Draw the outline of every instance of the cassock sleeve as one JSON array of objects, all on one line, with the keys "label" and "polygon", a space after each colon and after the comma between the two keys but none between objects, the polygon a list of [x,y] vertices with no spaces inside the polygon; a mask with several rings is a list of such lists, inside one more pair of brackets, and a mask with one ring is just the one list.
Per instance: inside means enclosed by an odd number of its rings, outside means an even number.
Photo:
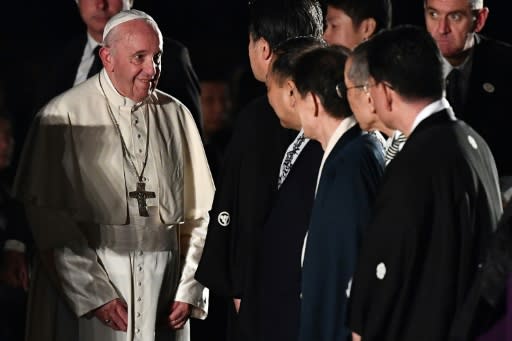
[{"label": "cassock sleeve", "polygon": [[186,302],[193,306],[192,317],[203,319],[207,317],[208,307],[208,290],[194,278],[198,265],[202,255],[206,237],[209,218],[208,212],[211,208],[215,190],[199,134],[188,112],[184,124],[186,144],[184,142],[184,187],[185,221],[180,226],[180,249],[183,265],[180,280],[174,301]]}]

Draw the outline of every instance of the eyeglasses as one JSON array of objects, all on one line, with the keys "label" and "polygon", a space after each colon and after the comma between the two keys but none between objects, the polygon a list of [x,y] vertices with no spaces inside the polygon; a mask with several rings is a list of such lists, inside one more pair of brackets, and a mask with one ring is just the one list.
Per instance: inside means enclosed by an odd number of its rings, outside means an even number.
[{"label": "eyeglasses", "polygon": [[339,97],[343,99],[345,94],[348,93],[349,90],[354,89],[363,89],[364,93],[369,93],[369,88],[376,84],[371,84],[367,83],[359,85],[355,85],[350,87],[345,87],[344,83],[338,83],[336,86],[336,92],[338,96]]}]

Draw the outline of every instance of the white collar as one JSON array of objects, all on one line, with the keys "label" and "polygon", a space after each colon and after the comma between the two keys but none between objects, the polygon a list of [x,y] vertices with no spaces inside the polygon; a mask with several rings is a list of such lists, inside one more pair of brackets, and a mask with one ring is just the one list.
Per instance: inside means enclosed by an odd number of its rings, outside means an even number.
[{"label": "white collar", "polygon": [[330,138],[324,152],[324,160],[328,156],[340,138],[351,128],[358,123],[356,121],[353,116],[350,116],[343,119],[338,126]]},{"label": "white collar", "polygon": [[330,138],[326,147],[321,163],[318,174],[316,187],[315,194],[316,196],[316,190],[318,189],[318,185],[321,177],[324,164],[330,153],[340,138],[351,128],[357,123],[354,116],[350,116],[343,119],[334,132]]},{"label": "white collar", "polygon": [[449,103],[444,97],[440,99],[435,101],[426,106],[419,112],[414,121],[410,131],[409,136],[410,136],[416,127],[424,120],[435,113],[446,109],[451,120],[456,120],[456,118],[451,107]]}]

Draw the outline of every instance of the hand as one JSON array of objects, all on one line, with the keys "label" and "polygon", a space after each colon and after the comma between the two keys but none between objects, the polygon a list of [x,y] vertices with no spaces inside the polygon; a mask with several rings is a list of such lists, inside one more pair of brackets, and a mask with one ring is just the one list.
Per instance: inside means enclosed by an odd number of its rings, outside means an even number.
[{"label": "hand", "polygon": [[22,287],[27,292],[29,283],[28,268],[27,261],[24,252],[20,252],[11,250],[5,250],[3,255],[4,259],[2,273],[2,280],[8,285],[14,288]]},{"label": "hand", "polygon": [[117,298],[109,302],[98,308],[93,312],[95,317],[108,326],[114,330],[127,331],[128,318],[127,307],[126,303],[121,300],[122,299]]},{"label": "hand", "polygon": [[234,298],[233,300],[236,312],[237,313],[239,313],[241,301],[241,299]]},{"label": "hand", "polygon": [[352,341],[361,341],[361,336],[354,332],[352,332]]},{"label": "hand", "polygon": [[187,303],[175,301],[171,308],[170,314],[168,317],[168,324],[171,329],[175,330],[183,328],[189,317],[191,313],[192,309],[191,305]]}]

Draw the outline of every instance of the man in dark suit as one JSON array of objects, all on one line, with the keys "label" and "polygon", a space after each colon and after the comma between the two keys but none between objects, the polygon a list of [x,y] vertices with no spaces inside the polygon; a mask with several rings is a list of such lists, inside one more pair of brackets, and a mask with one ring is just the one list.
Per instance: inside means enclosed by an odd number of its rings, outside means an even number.
[{"label": "man in dark suit", "polygon": [[[235,339],[248,340],[261,340],[261,323],[259,319],[261,278],[259,276],[261,254],[265,249],[265,240],[263,240],[263,226],[268,216],[277,192],[277,185],[280,167],[285,151],[298,133],[293,130],[283,128],[265,96],[254,100],[239,114],[230,143],[227,148],[220,181],[217,185],[206,242],[201,261],[195,277],[213,292],[223,295],[235,300],[233,309],[235,326]],[[249,57],[254,77],[261,82],[265,82],[274,49],[285,40],[300,36],[311,36],[321,39],[323,22],[319,2],[312,0],[258,0],[250,3],[249,28]]]},{"label": "man in dark suit", "polygon": [[305,247],[302,276],[302,297],[299,336],[298,341],[346,341],[351,332],[344,325],[348,294],[350,283],[356,263],[363,228],[367,223],[384,169],[384,154],[382,145],[375,135],[362,132],[351,112],[347,98],[347,89],[344,83],[344,67],[347,58],[343,50],[333,47],[316,49],[303,55],[296,64],[294,73],[296,108],[301,120],[305,135],[321,143],[324,153],[317,183],[316,195],[313,206]]},{"label": "man in dark suit", "polygon": [[512,68],[510,64],[512,57],[512,46],[505,43],[487,38],[478,33],[484,28],[490,10],[484,6],[484,0],[425,0],[425,20],[427,29],[435,40],[443,57],[443,74],[447,84],[447,97],[455,111],[455,115],[466,122],[478,132],[488,144],[495,159],[505,200],[509,199],[512,193],[506,193],[508,188],[512,186],[512,161],[507,140],[509,115],[508,108],[512,91]]},{"label": "man in dark suit", "polygon": [[[38,86],[35,111],[38,109],[53,97],[82,82],[99,71],[102,67],[97,51],[102,39],[103,30],[107,21],[121,10],[131,8],[134,0],[77,0],[78,8],[82,19],[86,25],[87,31],[59,47],[59,55],[52,54],[46,64],[46,73]],[[187,48],[178,41],[164,37],[164,44],[166,53],[162,55],[161,63],[165,65],[159,79],[159,89],[177,98],[191,111],[200,132],[202,128],[202,118],[200,108],[200,92],[199,81],[191,63]]]},{"label": "man in dark suit", "polygon": [[363,236],[361,253],[352,284],[349,312],[349,326],[354,331],[353,340],[460,340],[461,330],[456,322],[463,309],[470,290],[481,270],[491,235],[501,214],[501,203],[496,168],[491,152],[482,137],[465,123],[456,119],[449,104],[443,97],[443,81],[439,50],[430,35],[421,29],[409,26],[396,28],[377,35],[369,41],[367,58],[370,74],[369,85],[378,115],[385,124],[404,133],[408,138],[402,150],[387,168],[376,202],[375,211]]}]

